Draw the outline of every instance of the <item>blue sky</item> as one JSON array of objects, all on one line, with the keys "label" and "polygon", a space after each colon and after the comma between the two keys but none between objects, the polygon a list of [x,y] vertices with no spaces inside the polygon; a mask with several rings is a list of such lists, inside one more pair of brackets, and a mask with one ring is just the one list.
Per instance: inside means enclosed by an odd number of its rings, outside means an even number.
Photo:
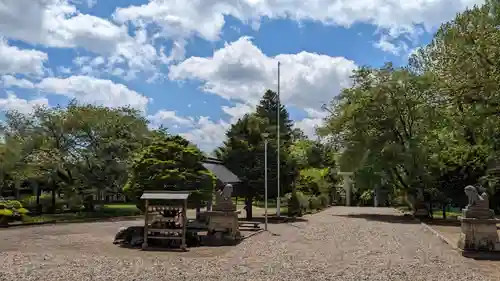
[{"label": "blue sky", "polygon": [[315,126],[320,125],[325,114],[321,109],[321,105],[329,102],[342,88],[350,86],[349,76],[353,69],[362,65],[380,66],[388,60],[397,65],[405,64],[409,55],[417,48],[428,43],[438,26],[469,6],[484,2],[480,0],[428,0],[408,1],[386,0],[238,0],[112,0],[5,0],[0,10],[0,111],[17,110],[28,113],[36,105],[56,106],[74,98],[82,102],[100,104],[113,107],[127,105],[137,108],[151,121],[152,126],[164,125],[172,132],[182,134],[208,152],[220,144],[229,125],[254,107],[266,88],[277,89],[277,61],[282,63],[281,78],[282,100],[288,107],[296,126],[313,137]]}]

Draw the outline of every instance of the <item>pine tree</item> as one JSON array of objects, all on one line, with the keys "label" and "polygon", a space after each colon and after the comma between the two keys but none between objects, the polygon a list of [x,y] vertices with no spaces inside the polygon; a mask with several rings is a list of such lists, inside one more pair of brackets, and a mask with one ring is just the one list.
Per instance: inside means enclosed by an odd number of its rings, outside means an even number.
[{"label": "pine tree", "polygon": [[[268,120],[269,126],[267,131],[270,135],[270,139],[276,139],[277,124],[278,102],[278,96],[276,92],[269,90],[267,90],[261,100],[258,106],[257,105],[256,113],[260,118],[264,118]],[[289,145],[292,138],[293,127],[293,123],[290,119],[289,114],[287,110],[283,104],[280,104],[279,107],[280,116],[279,120],[280,130],[280,142],[287,146]]]},{"label": "pine tree", "polygon": [[[278,112],[279,110],[280,140],[279,146],[280,156],[280,194],[281,198],[286,193],[291,191],[295,180],[298,174],[297,168],[288,153],[290,145],[292,144],[294,137],[293,123],[290,119],[289,114],[284,105],[279,103],[277,92],[267,90],[261,100],[256,110],[256,115],[267,120],[268,124],[266,131],[269,135],[268,159],[269,175],[269,186],[277,187],[277,136]],[[276,188],[271,188],[269,196],[271,198],[278,196]]]}]

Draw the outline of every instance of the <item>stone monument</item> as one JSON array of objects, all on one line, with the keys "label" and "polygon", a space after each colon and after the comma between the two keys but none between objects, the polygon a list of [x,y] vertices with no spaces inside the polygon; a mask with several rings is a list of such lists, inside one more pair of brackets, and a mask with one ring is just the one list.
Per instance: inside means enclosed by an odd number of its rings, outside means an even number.
[{"label": "stone monument", "polygon": [[493,210],[489,209],[489,200],[488,195],[483,187],[476,187],[469,185],[464,188],[464,191],[468,198],[468,204],[465,209],[462,210],[462,216],[458,218],[461,222],[461,232],[458,247],[465,251],[500,251],[500,244],[496,226],[500,221],[499,219],[495,219],[495,215]]},{"label": "stone monument", "polygon": [[425,198],[424,196],[423,189],[419,188],[418,188],[414,203],[414,216],[420,218],[426,218],[430,217],[430,214],[429,209],[425,202]]},{"label": "stone monument", "polygon": [[210,244],[225,244],[234,242],[242,238],[239,229],[238,216],[240,212],[236,210],[236,207],[232,200],[231,195],[234,187],[230,184],[227,184],[223,189],[216,192],[216,198],[215,203],[211,211],[205,212],[208,222],[208,232],[207,236],[209,236]]}]

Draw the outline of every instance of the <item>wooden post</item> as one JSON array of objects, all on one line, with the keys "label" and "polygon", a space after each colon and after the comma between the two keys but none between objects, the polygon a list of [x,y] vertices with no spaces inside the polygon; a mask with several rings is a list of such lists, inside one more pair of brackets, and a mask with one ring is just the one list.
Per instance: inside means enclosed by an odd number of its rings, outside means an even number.
[{"label": "wooden post", "polygon": [[187,222],[188,224],[187,213],[187,200],[184,200],[183,208],[182,212],[183,220],[183,225],[182,242],[181,249],[185,251],[187,247],[186,242]]},{"label": "wooden post", "polygon": [[148,214],[149,200],[146,199],[145,202],[145,215],[144,222],[145,220],[144,229],[144,240],[142,245],[142,249],[146,249],[148,246]]}]

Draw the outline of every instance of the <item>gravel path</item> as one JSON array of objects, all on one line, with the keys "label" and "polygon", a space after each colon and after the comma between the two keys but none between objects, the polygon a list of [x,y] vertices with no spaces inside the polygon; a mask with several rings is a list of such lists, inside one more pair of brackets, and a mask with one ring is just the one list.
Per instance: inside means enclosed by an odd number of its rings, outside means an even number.
[{"label": "gravel path", "polygon": [[307,221],[290,224],[270,225],[270,232],[256,235],[233,247],[207,248],[193,248],[189,253],[156,252],[124,249],[111,244],[113,237],[119,226],[136,224],[140,222],[116,222],[58,225],[0,230],[0,280],[10,281],[29,280],[72,281],[95,280],[177,280],[215,280],[219,281],[298,280],[386,281],[451,280],[495,280],[482,275],[475,263],[462,257],[418,224],[401,221],[396,217],[397,211],[387,208],[362,208],[334,207],[320,213],[306,217]]}]

